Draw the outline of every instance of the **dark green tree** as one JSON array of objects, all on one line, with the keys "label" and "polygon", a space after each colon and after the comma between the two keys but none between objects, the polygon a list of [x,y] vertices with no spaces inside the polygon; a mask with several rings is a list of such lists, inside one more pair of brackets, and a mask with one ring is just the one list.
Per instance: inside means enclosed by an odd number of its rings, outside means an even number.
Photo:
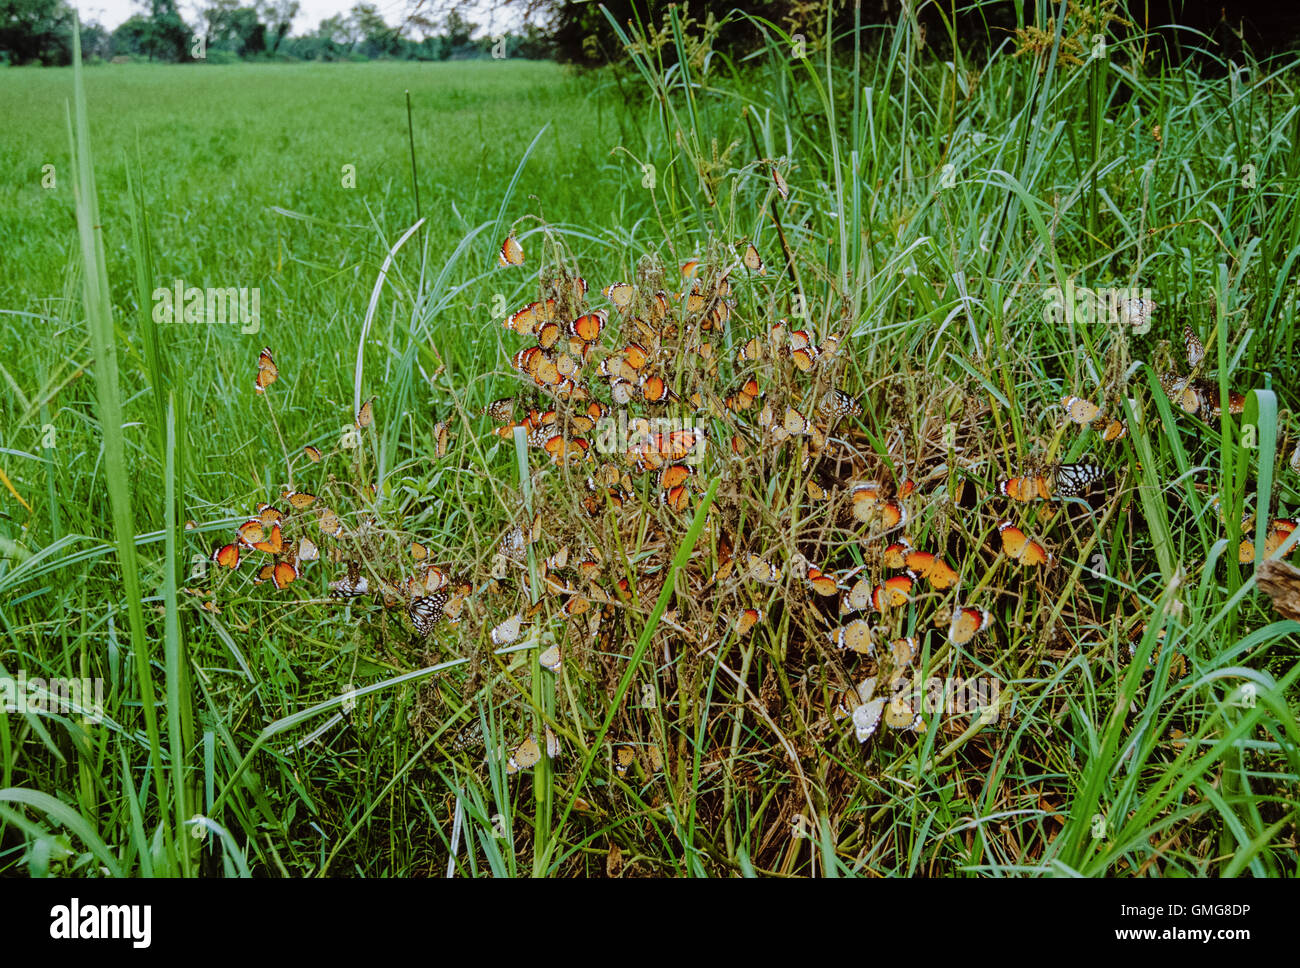
[{"label": "dark green tree", "polygon": [[33,62],[48,64],[67,64],[71,57],[71,39],[72,9],[62,0],[0,0],[0,59],[19,64]]}]

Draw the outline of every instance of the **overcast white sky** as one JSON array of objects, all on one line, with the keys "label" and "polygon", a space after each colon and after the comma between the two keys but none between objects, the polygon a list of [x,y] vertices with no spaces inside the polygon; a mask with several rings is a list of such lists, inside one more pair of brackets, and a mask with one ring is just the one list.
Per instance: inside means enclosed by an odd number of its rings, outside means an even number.
[{"label": "overcast white sky", "polygon": [[[97,21],[109,29],[114,29],[131,16],[142,9],[142,4],[133,0],[84,0],[73,4],[78,10],[83,21]],[[357,0],[300,0],[300,12],[294,23],[292,33],[299,34],[313,30],[323,19],[350,10]],[[515,22],[516,16],[497,11],[494,16],[492,0],[478,0],[468,18],[486,28],[493,23],[506,26]],[[376,5],[386,22],[395,26],[409,10],[411,0],[368,0]],[[188,23],[197,21],[196,12],[203,4],[188,0],[179,0],[179,9]],[[244,0],[243,5],[249,5],[253,0]],[[439,5],[434,3],[432,8],[437,9]]]}]

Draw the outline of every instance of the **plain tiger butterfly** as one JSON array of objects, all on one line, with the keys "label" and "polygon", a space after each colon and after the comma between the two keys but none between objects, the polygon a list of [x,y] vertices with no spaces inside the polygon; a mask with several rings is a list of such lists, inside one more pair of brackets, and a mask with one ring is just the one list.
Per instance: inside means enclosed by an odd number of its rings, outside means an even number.
[{"label": "plain tiger butterfly", "polygon": [[614,751],[614,764],[617,774],[621,776],[625,775],[635,760],[635,754],[634,750],[631,746],[624,745],[617,747]]},{"label": "plain tiger butterfly", "polygon": [[997,528],[1001,537],[1003,551],[1011,558],[1026,566],[1042,565],[1050,561],[1051,556],[1041,544],[1028,538],[1021,529],[1013,525],[1010,521],[1005,520],[998,523]]},{"label": "plain tiger butterfly", "polygon": [[641,378],[640,386],[644,400],[648,403],[660,403],[668,400],[672,392],[663,378],[657,375],[646,375]]},{"label": "plain tiger butterfly", "polygon": [[289,491],[283,496],[291,508],[297,510],[302,510],[312,505],[317,499],[316,495],[304,492]]},{"label": "plain tiger butterfly", "polygon": [[816,593],[823,597],[832,597],[838,592],[838,584],[833,576],[825,574],[818,568],[814,566],[809,566],[807,576],[809,582]]},{"label": "plain tiger butterfly", "polygon": [[312,463],[319,463],[322,459],[322,455],[319,449],[309,445],[304,447],[304,452]]},{"label": "plain tiger butterfly", "polygon": [[602,289],[602,294],[618,309],[622,310],[631,304],[635,295],[635,287],[628,283],[614,283]]},{"label": "plain tiger butterfly", "polygon": [[320,508],[317,521],[319,530],[323,533],[338,538],[343,532],[343,523],[337,514],[329,508]]},{"label": "plain tiger butterfly", "polygon": [[957,581],[958,574],[944,559],[929,552],[910,550],[904,556],[906,567],[912,570],[916,576],[925,579],[934,589],[941,590],[949,588]]},{"label": "plain tiger butterfly", "polygon": [[538,659],[540,666],[554,673],[558,673],[562,665],[562,651],[559,644],[552,646],[540,653]]},{"label": "plain tiger butterfly", "polygon": [[913,589],[914,581],[910,575],[893,576],[875,587],[872,592],[872,605],[878,611],[884,611],[892,607],[898,607],[906,604]]},{"label": "plain tiger butterfly", "polygon": [[741,612],[736,621],[736,634],[739,636],[747,636],[753,628],[762,618],[762,612],[754,608],[747,608]]},{"label": "plain tiger butterfly", "polygon": [[277,561],[271,566],[271,573],[270,577],[276,589],[280,590],[297,579],[299,573],[296,565],[287,561]]},{"label": "plain tiger butterfly", "polygon": [[1107,423],[1102,432],[1102,438],[1104,442],[1112,442],[1124,438],[1128,434],[1126,423],[1120,420],[1111,418]]},{"label": "plain tiger butterfly", "polygon": [[[1271,521],[1267,530],[1263,558],[1272,558],[1300,523],[1295,519],[1279,518]],[[1246,564],[1253,562],[1255,553],[1253,541],[1248,539],[1242,541],[1239,546],[1239,563]]]},{"label": "plain tiger butterfly", "polygon": [[978,632],[988,627],[992,622],[992,615],[986,610],[970,607],[961,607],[954,610],[950,624],[948,638],[950,642],[956,645],[963,645],[970,642]]},{"label": "plain tiger butterfly", "polygon": [[776,188],[783,200],[789,198],[789,187],[785,179],[774,164],[771,168],[771,175]]},{"label": "plain tiger butterfly", "polygon": [[519,266],[524,263],[525,257],[522,246],[511,234],[503,241],[498,254],[498,264],[503,267],[512,266]]},{"label": "plain tiger butterfly", "polygon": [[1039,500],[1050,500],[1052,495],[1051,487],[1047,478],[1040,475],[1007,478],[998,482],[997,487],[998,493],[1020,502],[1029,502]]},{"label": "plain tiger butterfly", "polygon": [[843,611],[862,611],[871,606],[874,588],[871,582],[865,578],[861,578],[850,588],[842,600],[841,605]]},{"label": "plain tiger butterfly", "polygon": [[829,632],[831,643],[839,650],[847,649],[859,654],[874,655],[874,646],[869,623],[863,619],[857,618],[842,627]]},{"label": "plain tiger butterfly", "polygon": [[728,396],[724,402],[727,409],[734,411],[741,411],[750,409],[760,394],[759,384],[755,378],[751,377],[742,383],[736,393]]},{"label": "plain tiger butterfly", "polygon": [[523,619],[522,614],[516,613],[493,628],[490,633],[491,640],[494,645],[503,646],[511,644],[517,640],[521,632]]},{"label": "plain tiger butterfly", "polygon": [[235,531],[239,542],[251,549],[261,542],[265,541],[266,535],[266,530],[259,519],[252,519],[245,522]]},{"label": "plain tiger butterfly", "polygon": [[254,550],[260,551],[276,555],[280,554],[283,550],[284,546],[282,532],[280,526],[277,524],[272,526],[269,533],[265,536],[264,540],[253,543]]},{"label": "plain tiger butterfly", "polygon": [[790,355],[797,368],[802,372],[808,372],[815,365],[819,352],[811,336],[805,330],[797,330],[790,334]]},{"label": "plain tiger butterfly", "polygon": [[577,617],[589,613],[591,606],[591,600],[580,594],[572,594],[566,600],[561,608],[562,614],[566,617]]},{"label": "plain tiger butterfly", "polygon": [[668,490],[683,484],[696,472],[694,467],[686,464],[673,464],[664,468],[660,475],[659,484],[661,489]]},{"label": "plain tiger butterfly", "polygon": [[373,421],[373,403],[375,398],[373,396],[363,404],[357,414],[355,420],[355,424],[358,429],[364,429],[370,426]]},{"label": "plain tiger butterfly", "polygon": [[881,503],[878,509],[882,527],[886,531],[892,530],[906,523],[908,517],[906,508],[899,502],[895,500],[890,500]]},{"label": "plain tiger butterfly", "polygon": [[870,522],[875,515],[876,509],[883,499],[882,491],[880,485],[875,483],[860,483],[852,487],[850,494],[853,517],[864,524]]},{"label": "plain tiger butterfly", "polygon": [[511,776],[534,766],[541,760],[541,750],[535,737],[531,736],[518,745],[510,752],[506,766],[506,773]]},{"label": "plain tiger butterfly", "polygon": [[278,378],[278,370],[269,348],[265,346],[259,355],[257,376],[255,383],[255,389],[257,393],[264,393],[265,389]]},{"label": "plain tiger butterfly", "polygon": [[608,320],[608,315],[603,309],[577,317],[570,325],[570,331],[572,335],[588,343],[594,343],[599,341],[602,332]]},{"label": "plain tiger butterfly", "polygon": [[778,583],[780,574],[777,566],[764,558],[751,553],[747,560],[747,574],[751,580],[774,585]]},{"label": "plain tiger butterfly", "polygon": [[1090,424],[1100,416],[1102,412],[1101,407],[1081,397],[1070,395],[1062,398],[1061,402],[1069,419],[1076,424],[1083,425]]},{"label": "plain tiger butterfly", "polygon": [[762,341],[757,337],[753,337],[746,341],[741,347],[737,353],[737,364],[741,365],[747,362],[755,362],[761,360],[763,355]]},{"label": "plain tiger butterfly", "polygon": [[683,484],[661,492],[660,502],[675,512],[681,512],[689,508],[690,492],[687,486]]},{"label": "plain tiger butterfly", "polygon": [[239,544],[231,543],[216,548],[212,554],[211,560],[218,565],[232,569],[237,568],[240,556]]},{"label": "plain tiger butterfly", "polygon": [[882,554],[882,562],[886,568],[898,570],[907,568],[906,556],[908,552],[912,550],[911,544],[904,538],[887,546]]},{"label": "plain tiger butterfly", "polygon": [[747,243],[743,255],[743,261],[746,268],[753,272],[760,274],[765,274],[765,268],[762,260],[755,246],[751,243]]},{"label": "plain tiger butterfly", "polygon": [[891,650],[896,668],[903,668],[910,665],[918,652],[919,646],[917,638],[909,636],[897,638],[891,641]]}]

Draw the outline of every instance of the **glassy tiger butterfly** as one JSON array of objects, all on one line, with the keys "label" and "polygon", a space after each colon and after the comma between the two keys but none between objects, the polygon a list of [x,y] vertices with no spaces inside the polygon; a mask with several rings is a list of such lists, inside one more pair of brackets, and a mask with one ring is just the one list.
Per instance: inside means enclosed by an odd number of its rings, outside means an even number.
[{"label": "glassy tiger butterfly", "polygon": [[407,607],[407,613],[416,634],[422,638],[427,637],[442,616],[443,610],[449,597],[445,591],[413,599]]},{"label": "glassy tiger butterfly", "polygon": [[1062,496],[1073,496],[1077,495],[1093,483],[1105,476],[1105,470],[1098,465],[1089,463],[1072,463],[1059,465],[1055,474],[1055,491]]},{"label": "glassy tiger butterfly", "polygon": [[1205,354],[1204,344],[1190,326],[1185,326],[1183,332],[1187,361],[1189,368],[1196,368],[1204,358]]}]

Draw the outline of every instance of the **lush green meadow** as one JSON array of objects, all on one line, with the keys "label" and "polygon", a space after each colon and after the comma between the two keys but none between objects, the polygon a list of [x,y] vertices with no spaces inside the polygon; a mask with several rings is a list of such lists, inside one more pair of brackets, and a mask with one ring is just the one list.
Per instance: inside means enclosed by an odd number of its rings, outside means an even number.
[{"label": "lush green meadow", "polygon": [[[69,154],[72,70],[0,72],[0,674],[103,678],[105,721],[35,710],[0,717],[0,873],[442,876],[454,854],[457,874],[1282,875],[1297,868],[1299,640],[1259,593],[1238,544],[1300,506],[1294,383],[1300,139],[1296,63],[1197,73],[1161,64],[1120,24],[1099,56],[1073,63],[1070,26],[1040,49],[941,58],[909,29],[866,29],[857,57],[795,56],[781,32],[743,64],[692,47],[693,26],[677,24],[616,72],[577,75],[539,63],[109,66],[80,72],[99,213],[89,206],[89,160]],[[535,271],[589,279],[588,307],[610,283],[686,292],[679,265],[732,266],[729,325],[702,333],[683,308],[656,364],[681,398],[670,410],[706,427],[711,445],[679,511],[665,504],[651,474],[587,511],[587,474],[494,433],[486,404],[518,393],[514,419],[547,399],[509,361],[529,340],[500,326],[504,316],[542,295]],[[834,709],[869,671],[885,679],[890,638],[916,638],[911,676],[997,682],[994,708],[926,711],[912,729],[881,726],[863,743]],[[282,590],[206,561],[261,501],[284,505],[284,489],[313,492],[345,521],[344,537],[321,537],[309,512],[287,517],[322,553]],[[892,574],[880,551],[900,536],[947,559],[961,578],[953,589],[918,574],[907,602],[871,612],[873,656],[834,647],[845,618],[809,581],[805,560],[838,577],[837,603],[858,578]],[[378,587],[413,575],[412,540],[473,591],[427,638],[375,596],[332,600],[327,585],[357,559]],[[154,321],[152,291],[178,278],[188,286],[260,289],[261,327]],[[752,372],[776,409],[812,413],[835,386],[862,404],[835,424],[780,433],[734,404],[735,384]],[[1150,289],[1150,326],[1052,312],[1051,289]],[[543,558],[600,549],[602,579],[561,597],[539,588]],[[808,331],[821,356],[799,367],[786,344],[737,358],[783,318]],[[850,510],[859,483],[874,482],[909,515],[895,530]],[[1037,567],[1010,558],[997,525],[1006,518],[1043,543],[1053,560]],[[587,371],[592,396],[611,402],[595,363],[635,335],[613,310]],[[1086,397],[1127,428],[1118,441],[1065,415],[1062,396]],[[1056,485],[1052,501],[1016,502],[998,493],[999,479],[1040,475]],[[512,523],[529,530],[536,512],[542,534],[517,565],[494,554]],[[561,749],[516,773],[507,762],[549,729]],[[963,607],[989,609],[991,625],[959,642],[948,618]],[[1074,497],[1060,485],[1060,464],[1097,466],[1102,476]],[[497,267],[498,246],[513,231],[528,253],[523,269]],[[1194,407],[1168,391],[1170,373],[1202,379]],[[593,627],[559,607],[585,595],[604,617]],[[272,349],[279,379],[255,392],[261,347]],[[493,632],[520,611],[529,618],[519,642]],[[759,275],[736,261],[749,239],[767,264]],[[355,434],[356,402],[374,397],[374,423]],[[417,218],[427,222],[398,249],[371,304],[384,261]],[[546,645],[565,649],[559,674],[538,666]],[[1205,341],[1205,360],[1188,361],[1184,328]],[[749,554],[775,565],[776,582],[756,581]],[[763,614],[747,634],[735,622],[747,606]]]}]

